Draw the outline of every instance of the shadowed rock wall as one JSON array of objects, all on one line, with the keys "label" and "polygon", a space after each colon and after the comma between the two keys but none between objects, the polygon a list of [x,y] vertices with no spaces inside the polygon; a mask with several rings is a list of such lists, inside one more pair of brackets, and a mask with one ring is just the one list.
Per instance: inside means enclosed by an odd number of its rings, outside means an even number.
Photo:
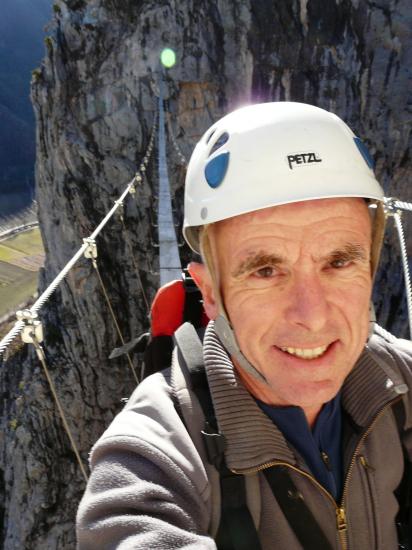
[{"label": "shadowed rock wall", "polygon": [[[377,163],[377,172],[388,193],[409,200],[411,100],[412,11],[407,0],[298,0],[213,0],[180,1],[58,0],[45,60],[33,83],[32,94],[37,117],[37,193],[39,216],[48,259],[40,281],[41,288],[51,281],[112,205],[137,168],[146,147],[154,114],[159,51],[166,45],[175,48],[179,63],[168,72],[168,101],[178,142],[186,157],[204,130],[220,115],[248,101],[291,100],[310,102],[338,113],[366,141]],[[8,361],[0,373],[2,393],[0,487],[4,520],[1,538],[4,549],[74,549],[73,520],[84,485],[43,375],[32,350],[26,357]],[[45,324],[45,347],[51,371],[84,459],[93,443],[134,388],[133,378],[125,360],[108,361],[108,354],[119,342],[93,268],[87,260],[80,261],[41,313]],[[156,233],[149,220],[154,219],[156,184],[154,162],[135,199],[126,202],[124,216],[128,240],[123,237],[121,220],[118,216],[97,239],[100,269],[126,340],[147,328],[147,313],[133,261],[134,255],[149,300],[157,283]],[[388,235],[377,285],[377,308],[381,321],[398,334],[407,334],[398,248],[392,234]],[[181,223],[183,174],[172,148],[168,150],[177,224]],[[182,258],[186,261],[191,255],[182,247]]]}]

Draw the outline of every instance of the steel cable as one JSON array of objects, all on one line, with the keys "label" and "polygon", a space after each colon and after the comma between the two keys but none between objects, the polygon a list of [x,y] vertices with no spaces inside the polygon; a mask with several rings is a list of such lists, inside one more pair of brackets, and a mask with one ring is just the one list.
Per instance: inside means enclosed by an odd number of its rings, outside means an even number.
[{"label": "steel cable", "polygon": [[406,291],[407,305],[408,312],[409,328],[410,337],[412,340],[412,291],[410,275],[407,252],[405,237],[400,213],[396,211],[393,215],[396,227],[398,232],[400,245],[402,263],[404,275],[404,279]]},{"label": "steel cable", "polygon": [[35,337],[34,333],[32,333],[32,340],[38,357],[41,363],[52,394],[63,424],[65,430],[70,442],[80,468],[86,482],[88,481],[88,476],[75,441],[70,429],[65,413],[61,404],[54,384],[51,377],[47,364],[44,351],[41,345]]},{"label": "steel cable", "polygon": [[394,202],[394,206],[401,210],[412,211],[412,203],[401,201],[395,199]]},{"label": "steel cable", "polygon": [[[151,132],[151,135],[144,159],[135,175],[126,187],[119,199],[115,201],[113,206],[100,223],[87,239],[94,240],[100,233],[117,210],[122,204],[127,195],[134,192],[137,184],[141,181],[141,172],[144,172],[154,144],[154,139],[157,129],[157,112],[156,110]],[[84,254],[89,245],[85,242],[38,298],[29,310],[32,315],[36,314],[49,298],[72,268]],[[25,325],[23,321],[17,321],[13,327],[0,341],[0,356],[3,355],[8,346],[12,343],[15,338],[21,334]]]},{"label": "steel cable", "polygon": [[[95,270],[100,284],[108,307],[113,321],[115,325],[119,338],[123,346],[125,345],[125,341],[122,334],[120,327],[115,315],[114,310],[111,303],[105,286],[98,268],[96,260],[92,260],[93,266]],[[132,361],[130,356],[128,352],[126,354],[131,371],[137,384],[139,384],[139,379],[137,375]]]},{"label": "steel cable", "polygon": [[186,168],[187,164],[187,160],[185,156],[183,154],[176,140],[171,121],[170,113],[167,113],[166,120],[167,120],[167,124],[168,134],[171,142],[182,165],[183,164]]},{"label": "steel cable", "polygon": [[139,285],[142,295],[146,308],[148,316],[150,312],[150,307],[148,299],[145,292],[137,262],[133,252],[133,248],[127,233],[126,227],[124,221],[123,216],[121,216],[121,221],[126,239],[126,244],[129,250],[129,254],[136,273]]}]

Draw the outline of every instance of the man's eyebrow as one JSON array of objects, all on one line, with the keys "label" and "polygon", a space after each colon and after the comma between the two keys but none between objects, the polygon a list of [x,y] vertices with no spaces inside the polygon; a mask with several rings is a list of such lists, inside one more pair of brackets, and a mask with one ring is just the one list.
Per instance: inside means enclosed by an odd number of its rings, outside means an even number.
[{"label": "man's eyebrow", "polygon": [[326,255],[327,261],[342,260],[353,260],[368,261],[368,256],[367,251],[364,246],[356,243],[348,243],[342,247],[337,249]]},{"label": "man's eyebrow", "polygon": [[284,262],[284,259],[280,255],[270,254],[266,254],[261,252],[254,254],[250,255],[237,266],[231,274],[233,278],[237,278],[248,272],[253,271],[262,267],[270,265],[271,266],[278,265]]}]

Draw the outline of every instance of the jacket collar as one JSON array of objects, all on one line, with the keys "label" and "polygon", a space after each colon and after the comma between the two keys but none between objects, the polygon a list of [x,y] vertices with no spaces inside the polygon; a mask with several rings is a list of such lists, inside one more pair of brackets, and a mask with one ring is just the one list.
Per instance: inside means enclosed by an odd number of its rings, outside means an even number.
[{"label": "jacket collar", "polygon": [[[282,434],[268,417],[260,409],[253,398],[240,381],[228,354],[214,331],[214,326],[212,321],[207,328],[204,340],[204,361],[219,430],[225,435],[227,447],[225,455],[227,465],[231,470],[242,472],[255,469],[274,461],[296,464],[296,458]],[[372,338],[361,355],[354,368],[346,379],[342,389],[342,406],[358,426],[366,428],[381,409],[406,390],[405,385],[398,372],[393,369],[389,354],[379,347],[379,343]]]},{"label": "jacket collar", "polygon": [[389,353],[379,337],[372,336],[354,367],[345,380],[342,391],[342,405],[355,423],[362,428],[367,428],[374,418],[383,407],[404,393],[408,391],[407,387],[399,371],[396,367],[394,359]]}]

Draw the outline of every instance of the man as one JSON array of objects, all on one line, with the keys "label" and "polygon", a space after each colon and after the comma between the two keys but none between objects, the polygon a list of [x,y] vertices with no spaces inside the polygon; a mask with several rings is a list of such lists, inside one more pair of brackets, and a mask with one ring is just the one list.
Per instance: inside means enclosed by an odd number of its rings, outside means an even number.
[{"label": "man", "polygon": [[185,340],[179,335],[171,369],[151,376],[138,387],[128,403],[92,450],[92,474],[78,514],[79,549],[253,549],[346,548],[360,550],[398,548],[397,518],[405,483],[403,476],[411,451],[411,344],[374,335],[370,304],[372,285],[383,234],[383,193],[373,174],[372,161],[364,145],[336,115],[305,104],[283,102],[249,106],[228,115],[211,127],[197,145],[189,165],[186,184],[184,236],[193,250],[202,254],[204,264],[192,263],[189,270],[201,290],[210,321],[203,339],[203,359],[216,425],[204,430],[203,400],[186,370]]}]

